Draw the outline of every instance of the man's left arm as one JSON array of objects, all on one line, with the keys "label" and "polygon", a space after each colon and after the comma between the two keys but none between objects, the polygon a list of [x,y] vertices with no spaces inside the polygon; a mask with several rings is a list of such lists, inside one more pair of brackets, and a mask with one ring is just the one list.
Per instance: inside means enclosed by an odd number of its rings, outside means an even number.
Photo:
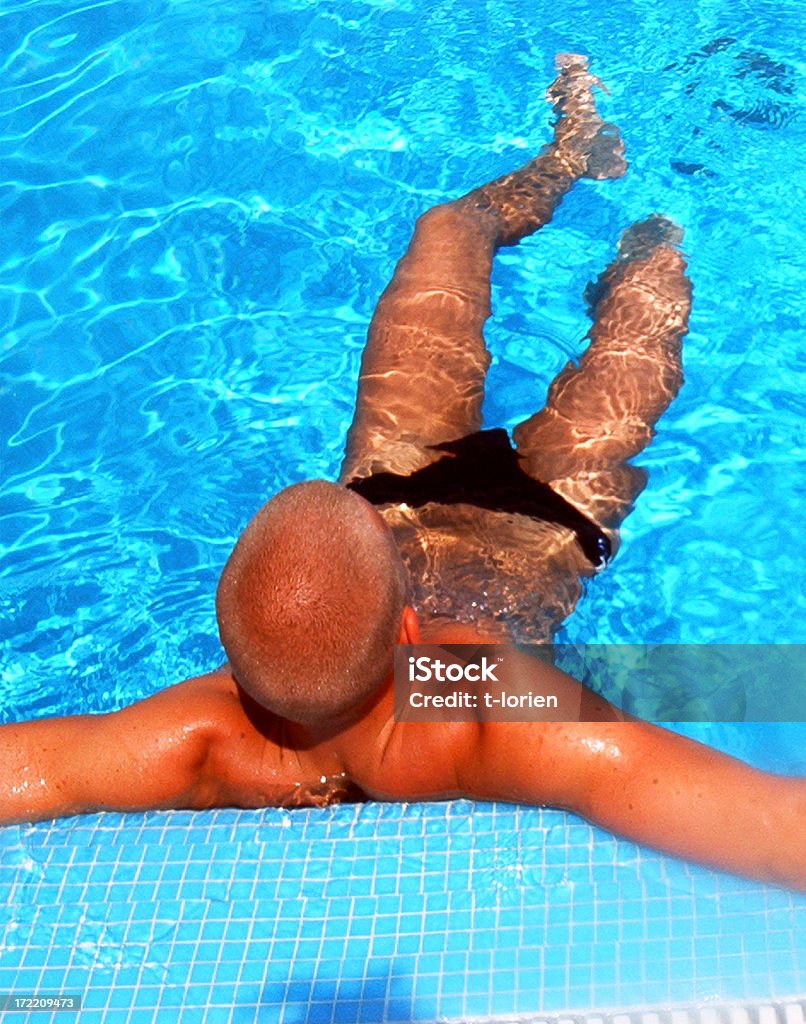
[{"label": "man's left arm", "polygon": [[[525,655],[518,663],[518,677],[531,693],[557,696],[558,708],[541,713],[542,721],[399,721],[383,735],[375,757],[360,756],[348,768],[365,793],[378,799],[429,800],[461,797],[565,808],[624,838],[703,865],[806,892],[806,778],[791,778],[763,772],[686,737],[628,716],[555,667]],[[452,642],[468,643],[466,636]]]},{"label": "man's left arm", "polygon": [[174,807],[198,808],[212,806],[219,798],[217,781],[207,769],[218,726],[221,687],[216,683],[218,676],[212,675],[181,683],[127,708],[109,714],[68,716],[0,726],[0,825],[102,810],[128,811]]}]

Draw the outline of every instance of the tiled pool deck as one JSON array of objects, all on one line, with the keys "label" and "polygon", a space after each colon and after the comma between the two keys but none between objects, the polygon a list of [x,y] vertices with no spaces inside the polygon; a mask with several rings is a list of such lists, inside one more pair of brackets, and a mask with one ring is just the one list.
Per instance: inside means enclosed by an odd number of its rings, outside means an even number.
[{"label": "tiled pool deck", "polygon": [[[350,805],[319,810],[101,815],[0,830],[0,994],[69,993],[83,996],[80,1024],[146,1024],[150,1022],[375,1022],[563,1012],[722,1000],[782,999],[806,993],[806,897],[688,867],[609,836],[561,812],[459,802],[427,805]],[[21,1013],[6,1012],[3,1024],[25,1019]],[[77,1019],[64,1011],[53,1020]]]}]

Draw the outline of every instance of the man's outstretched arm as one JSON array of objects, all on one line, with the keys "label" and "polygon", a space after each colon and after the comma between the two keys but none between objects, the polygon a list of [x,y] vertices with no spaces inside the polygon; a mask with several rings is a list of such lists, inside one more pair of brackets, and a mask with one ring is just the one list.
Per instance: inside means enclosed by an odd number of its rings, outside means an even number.
[{"label": "man's outstretched arm", "polygon": [[[512,722],[479,721],[427,722],[398,721],[385,734],[374,758],[361,757],[348,767],[365,793],[381,800],[478,799],[567,809],[619,836],[695,863],[806,892],[806,779],[768,774],[676,733],[626,716],[566,673],[535,658],[523,658],[521,676],[530,691],[559,697],[555,720]],[[562,721],[570,709],[579,709],[579,721]]]},{"label": "man's outstretched arm", "polygon": [[202,677],[171,688],[115,713],[54,718],[0,726],[0,824],[47,819],[100,810],[138,810],[173,807],[197,808],[210,806],[219,800],[219,784],[207,767],[217,729],[215,708],[222,703],[215,677]]},{"label": "man's outstretched arm", "polygon": [[460,769],[464,790],[474,797],[563,807],[620,836],[696,863],[806,892],[806,780],[768,774],[692,740],[645,722],[490,723],[479,726],[478,749]]}]

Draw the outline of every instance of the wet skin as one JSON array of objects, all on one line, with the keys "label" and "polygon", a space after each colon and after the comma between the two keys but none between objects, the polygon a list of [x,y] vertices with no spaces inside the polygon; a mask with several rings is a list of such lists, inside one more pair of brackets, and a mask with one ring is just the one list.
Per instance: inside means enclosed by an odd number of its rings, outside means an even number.
[{"label": "wet skin", "polygon": [[[558,116],[553,140],[523,168],[430,210],[418,219],[411,242],[373,314],[362,362],[354,420],[349,431],[341,477],[343,483],[384,472],[406,475],[446,457],[433,448],[481,429],[486,371],[491,362],[482,331],[491,311],[490,276],[495,253],[547,225],[562,198],[582,178],[617,178],[626,171],[618,129],[605,123],[595,107],[594,88],[600,85],[577,55],[559,55],[560,74],[547,93]],[[618,547],[618,528],[647,481],[644,471],[627,462],[651,441],[654,426],[682,384],[681,351],[691,305],[691,287],[679,246],[682,231],[657,215],[627,230],[615,259],[588,293],[593,321],[588,348],[579,362],[568,363],[551,385],[545,407],[516,426],[513,435],[523,471],[550,487],[606,532],[614,552]],[[393,532],[413,584],[412,602],[431,622],[480,622],[484,629],[528,643],[548,643],[582,595],[582,580],[595,572],[570,528],[526,515],[507,515],[464,504],[430,503],[421,507],[387,504],[380,511]]]},{"label": "wet skin", "polygon": [[[642,722],[624,722],[604,701],[590,695],[587,711],[601,720],[582,723],[410,723],[394,721],[392,679],[350,720],[317,730],[283,721],[255,704],[225,668],[175,686],[113,714],[47,720],[0,727],[0,819],[5,823],[63,816],[98,810],[321,805],[340,800],[430,800],[462,797],[564,807],[621,836],[713,867],[806,891],[806,781],[765,774],[693,741]],[[489,638],[465,627],[421,631],[415,612],[408,609],[401,630],[401,642],[486,642]],[[542,662],[535,662],[533,689],[572,694],[582,685]]]},{"label": "wet skin", "polygon": [[[0,824],[104,810],[320,805],[341,800],[427,800],[463,797],[565,807],[622,836],[701,863],[806,891],[806,782],[763,773],[683,737],[625,717],[552,666],[533,661],[530,688],[585,705],[587,722],[471,723],[402,723],[394,719],[392,677],[347,719],[316,730],[279,718],[249,698],[226,666],[117,712],[0,726]],[[383,470],[408,473],[435,458],[430,446],[479,428],[487,356],[481,331],[489,312],[489,270],[495,249],[539,228],[579,176],[612,177],[624,170],[611,134],[603,147],[587,65],[569,57],[549,95],[560,115],[553,144],[525,168],[424,216],[373,319],[342,480]],[[514,437],[529,472],[550,484],[613,536],[645,480],[626,461],[652,437],[652,427],[680,385],[680,343],[687,324],[690,295],[684,262],[666,225],[656,219],[622,242],[622,253],[599,280],[590,348],[577,366],[568,366],[553,384],[546,408],[519,426]],[[573,608],[581,592],[580,578],[592,572],[572,532],[517,516],[430,505],[421,512],[387,506],[376,516],[392,530],[413,578],[415,605],[404,612],[398,642],[471,643],[547,639]],[[495,598],[468,620],[462,567],[474,562],[497,569],[482,587]],[[516,621],[507,625],[499,609],[519,603]]]}]

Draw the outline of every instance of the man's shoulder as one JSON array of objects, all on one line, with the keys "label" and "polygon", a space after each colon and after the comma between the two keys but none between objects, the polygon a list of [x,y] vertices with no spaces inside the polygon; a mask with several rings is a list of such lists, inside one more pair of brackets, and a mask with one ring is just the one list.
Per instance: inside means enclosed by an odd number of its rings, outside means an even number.
[{"label": "man's shoulder", "polygon": [[172,749],[187,759],[200,764],[205,761],[211,748],[230,732],[236,719],[243,717],[238,709],[237,684],[225,668],[169,686],[119,710],[95,717],[92,722],[103,742],[134,745],[140,749],[150,750],[153,757],[158,750]]},{"label": "man's shoulder", "polygon": [[214,672],[188,680],[172,688],[179,715],[194,729],[200,730],[205,739],[206,759],[203,773],[216,791],[215,804],[220,806],[257,807],[285,805],[306,802],[300,795],[308,778],[319,778],[321,772],[311,767],[306,752],[296,750],[286,734],[287,723],[277,715],[257,704],[238,684],[228,666],[224,665]]},{"label": "man's shoulder", "polygon": [[360,728],[343,743],[338,744],[338,751],[350,778],[369,798],[382,800],[438,800],[463,796],[462,778],[465,764],[473,760],[479,733],[479,723],[463,721],[443,722],[409,722],[396,720],[390,710],[388,720],[379,727],[376,722],[365,730]]},{"label": "man's shoulder", "polygon": [[264,741],[276,718],[264,709],[251,710],[249,698],[242,692],[228,666],[224,665],[218,669],[167,687],[140,701],[106,717],[112,734],[117,733],[138,737],[141,744],[148,736],[152,744],[162,742],[194,753],[194,759],[209,762],[228,749],[236,739],[243,745],[251,743],[253,747]]},{"label": "man's shoulder", "polygon": [[259,742],[275,740],[277,731],[282,725],[282,719],[256,702],[240,687],[228,665],[224,664],[212,672],[189,679],[165,691],[166,695],[170,694],[180,716],[187,722],[206,732],[212,742],[219,746],[232,743],[233,739],[244,740],[252,739]]},{"label": "man's shoulder", "polygon": [[242,707],[238,686],[227,664],[215,670],[170,686],[144,701],[143,706],[150,704],[159,705],[164,712],[172,711],[174,723],[213,730],[224,718],[241,713]]}]

